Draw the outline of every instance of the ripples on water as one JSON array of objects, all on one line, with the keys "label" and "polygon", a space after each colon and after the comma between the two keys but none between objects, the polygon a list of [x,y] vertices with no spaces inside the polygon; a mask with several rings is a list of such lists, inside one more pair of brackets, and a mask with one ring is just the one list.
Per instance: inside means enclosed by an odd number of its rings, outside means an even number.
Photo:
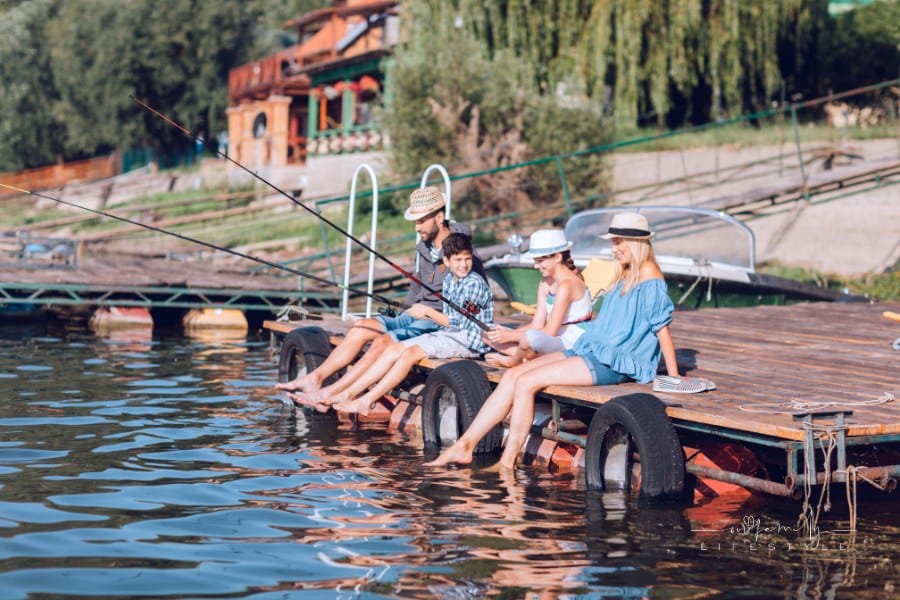
[{"label": "ripples on water", "polygon": [[864,506],[856,540],[839,531],[847,522],[825,520],[815,548],[803,548],[805,539],[791,531],[798,507],[769,499],[744,502],[721,499],[705,506],[662,509],[637,508],[633,500],[614,494],[585,493],[581,479],[528,468],[506,476],[471,468],[424,473],[420,441],[374,428],[351,431],[325,416],[283,413],[271,387],[277,374],[264,342],[254,340],[99,338],[89,334],[36,335],[34,330],[0,327],[0,576],[1,598],[120,597],[304,598],[309,597],[505,598],[778,597],[890,597],[897,579],[896,519],[892,502]]}]

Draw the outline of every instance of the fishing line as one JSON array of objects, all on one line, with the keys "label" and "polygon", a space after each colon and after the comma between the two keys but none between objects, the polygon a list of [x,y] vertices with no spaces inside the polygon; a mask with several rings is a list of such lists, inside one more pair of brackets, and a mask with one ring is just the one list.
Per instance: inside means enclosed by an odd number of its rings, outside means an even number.
[{"label": "fishing line", "polygon": [[[356,237],[338,225],[301,202],[291,194],[271,182],[246,166],[228,156],[228,154],[217,149],[216,154],[233,164],[274,190],[289,199],[294,203],[354,242],[384,262],[446,304],[452,309],[471,321],[483,331],[489,331],[490,327],[472,315],[469,311],[443,296],[441,292],[430,287],[410,272]],[[205,139],[186,128],[140,99],[133,95],[129,95],[131,99],[143,108],[178,130],[191,139],[205,145]]]},{"label": "fishing line", "polygon": [[103,211],[91,208],[36,192],[1,183],[0,186],[17,192],[49,200],[98,215],[167,235],[186,241],[252,261],[330,286],[358,295],[368,296],[387,305],[402,308],[402,304],[378,294],[360,290],[334,282],[319,276],[297,270],[287,266],[198,239]]}]

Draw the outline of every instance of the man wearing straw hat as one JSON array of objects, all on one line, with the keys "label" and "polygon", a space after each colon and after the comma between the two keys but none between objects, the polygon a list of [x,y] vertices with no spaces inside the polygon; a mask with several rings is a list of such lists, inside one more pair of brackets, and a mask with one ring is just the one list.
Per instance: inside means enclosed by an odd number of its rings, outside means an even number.
[{"label": "man wearing straw hat", "polygon": [[[396,316],[382,316],[361,319],[355,323],[341,342],[317,369],[292,381],[276,384],[276,390],[310,392],[319,390],[326,379],[351,363],[367,343],[372,342],[376,352],[369,352],[366,356],[377,357],[379,345],[386,347],[395,341],[400,341],[438,330],[437,324],[429,319],[417,319],[406,311]],[[469,225],[447,220],[445,214],[446,198],[435,186],[415,189],[410,196],[410,205],[404,214],[406,220],[414,222],[414,228],[419,238],[416,250],[414,276],[432,290],[440,291],[442,282],[446,273],[442,258],[441,244],[450,233],[461,233],[471,237],[471,229]],[[443,310],[441,301],[416,281],[412,280],[403,306],[407,309],[416,304],[423,304],[438,311]],[[475,255],[473,269],[483,277],[483,264]]]}]

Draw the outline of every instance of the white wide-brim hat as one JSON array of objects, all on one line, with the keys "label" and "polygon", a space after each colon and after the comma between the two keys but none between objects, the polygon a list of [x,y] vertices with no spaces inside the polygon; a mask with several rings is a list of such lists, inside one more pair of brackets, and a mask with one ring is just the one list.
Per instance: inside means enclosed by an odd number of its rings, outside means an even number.
[{"label": "white wide-brim hat", "polygon": [[572,243],[566,240],[564,232],[558,229],[544,229],[535,231],[530,238],[529,249],[524,255],[532,259],[563,252],[571,248]]},{"label": "white wide-brim hat", "polygon": [[648,239],[652,238],[654,234],[650,229],[647,219],[641,214],[634,212],[623,212],[615,214],[611,222],[607,233],[600,236],[604,239],[611,239],[615,237],[638,239]]},{"label": "white wide-brim hat", "polygon": [[404,216],[406,220],[415,221],[445,206],[446,200],[443,194],[436,187],[430,186],[428,187],[420,188],[413,191],[410,196],[410,207],[405,211]]}]

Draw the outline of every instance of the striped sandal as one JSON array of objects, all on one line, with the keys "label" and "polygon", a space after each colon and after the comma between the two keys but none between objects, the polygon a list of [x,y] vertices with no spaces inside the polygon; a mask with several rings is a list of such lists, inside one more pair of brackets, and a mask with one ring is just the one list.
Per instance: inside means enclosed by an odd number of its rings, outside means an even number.
[{"label": "striped sandal", "polygon": [[709,388],[707,383],[698,378],[676,377],[665,375],[659,375],[654,379],[652,391],[659,392],[681,394],[690,394],[703,392],[709,389],[715,389],[715,384],[707,380],[713,387]]}]

